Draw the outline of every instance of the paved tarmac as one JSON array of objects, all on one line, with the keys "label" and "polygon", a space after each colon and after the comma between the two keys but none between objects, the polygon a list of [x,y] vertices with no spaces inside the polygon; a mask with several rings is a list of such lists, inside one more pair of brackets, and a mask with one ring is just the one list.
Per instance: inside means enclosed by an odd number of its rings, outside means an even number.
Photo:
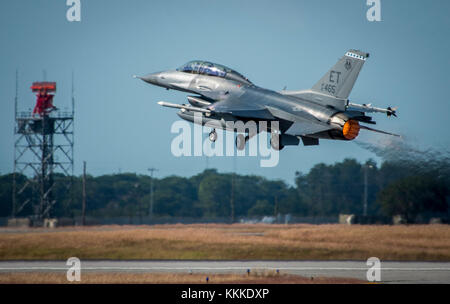
[{"label": "paved tarmac", "polygon": [[[367,280],[367,273],[369,269],[365,261],[108,261],[81,261],[81,272],[96,272],[161,273],[163,272],[180,273],[246,273],[248,269],[252,271],[259,270],[278,270],[282,273],[286,273],[310,277],[332,277],[353,278]],[[386,283],[441,283],[450,284],[450,262],[381,262],[381,282]],[[0,261],[0,272],[66,272],[69,268],[64,261]]]}]

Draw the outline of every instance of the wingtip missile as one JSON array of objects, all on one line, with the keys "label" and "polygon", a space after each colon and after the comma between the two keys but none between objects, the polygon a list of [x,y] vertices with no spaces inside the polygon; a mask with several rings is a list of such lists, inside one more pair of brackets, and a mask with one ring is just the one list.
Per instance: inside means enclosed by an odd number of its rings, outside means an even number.
[{"label": "wingtip missile", "polygon": [[356,109],[365,112],[372,112],[385,113],[388,117],[392,116],[397,117],[397,107],[391,107],[383,108],[373,107],[371,103],[367,104],[358,104],[349,102],[347,106],[348,107]]},{"label": "wingtip missile", "polygon": [[397,107],[389,107],[386,109],[387,111],[386,113],[389,118],[391,116],[398,117],[396,113],[397,109]]},{"label": "wingtip missile", "polygon": [[183,104],[183,105],[171,103],[163,101],[158,101],[157,104],[166,107],[181,109],[183,111],[190,111],[206,113],[208,114],[211,113],[211,110],[198,107],[191,106]]}]

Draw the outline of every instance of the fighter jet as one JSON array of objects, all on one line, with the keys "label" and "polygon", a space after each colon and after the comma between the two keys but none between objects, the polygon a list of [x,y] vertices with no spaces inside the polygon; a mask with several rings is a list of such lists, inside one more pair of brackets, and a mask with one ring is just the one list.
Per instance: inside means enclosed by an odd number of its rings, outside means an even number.
[{"label": "fighter jet", "polygon": [[[349,141],[355,139],[361,129],[397,136],[399,135],[370,128],[365,124],[376,124],[366,113],[375,112],[384,113],[388,116],[396,116],[396,108],[391,107],[385,108],[374,107],[370,104],[358,104],[350,102],[348,98],[363,65],[369,57],[368,53],[351,49],[310,89],[295,91],[282,90],[278,92],[260,87],[238,72],[223,65],[201,60],[191,61],[174,70],[159,72],[140,77],[134,76],[150,84],[191,94],[187,98],[189,104],[176,104],[163,101],[157,102],[162,106],[180,109],[178,116],[190,122],[196,122],[195,116],[201,115],[201,125],[213,126],[208,138],[214,142],[217,138],[216,128],[227,130],[227,121],[268,121],[277,121],[279,130],[266,131],[271,133],[271,146],[278,151],[289,145],[298,145],[301,140],[305,146],[318,145],[320,139],[343,140]],[[236,147],[241,150],[245,148],[245,144],[254,134],[244,136],[241,132],[236,139]],[[234,128],[228,131],[238,132]]]}]

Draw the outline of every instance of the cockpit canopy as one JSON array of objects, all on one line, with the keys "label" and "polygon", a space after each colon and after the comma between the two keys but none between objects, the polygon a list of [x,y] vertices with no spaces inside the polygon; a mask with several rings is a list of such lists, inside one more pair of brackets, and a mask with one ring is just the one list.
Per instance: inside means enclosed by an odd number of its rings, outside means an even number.
[{"label": "cockpit canopy", "polygon": [[205,61],[190,61],[176,70],[178,71],[195,74],[207,75],[211,76],[215,76],[232,80],[247,83],[251,83],[248,79],[241,74],[225,66]]}]

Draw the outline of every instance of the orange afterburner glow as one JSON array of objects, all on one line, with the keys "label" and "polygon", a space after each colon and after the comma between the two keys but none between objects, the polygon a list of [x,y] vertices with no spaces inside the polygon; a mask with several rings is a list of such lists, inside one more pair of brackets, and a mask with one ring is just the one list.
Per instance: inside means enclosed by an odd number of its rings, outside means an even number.
[{"label": "orange afterburner glow", "polygon": [[346,121],[343,127],[343,134],[346,139],[351,140],[355,139],[358,136],[360,128],[358,121],[353,120],[349,120],[347,121]]}]

